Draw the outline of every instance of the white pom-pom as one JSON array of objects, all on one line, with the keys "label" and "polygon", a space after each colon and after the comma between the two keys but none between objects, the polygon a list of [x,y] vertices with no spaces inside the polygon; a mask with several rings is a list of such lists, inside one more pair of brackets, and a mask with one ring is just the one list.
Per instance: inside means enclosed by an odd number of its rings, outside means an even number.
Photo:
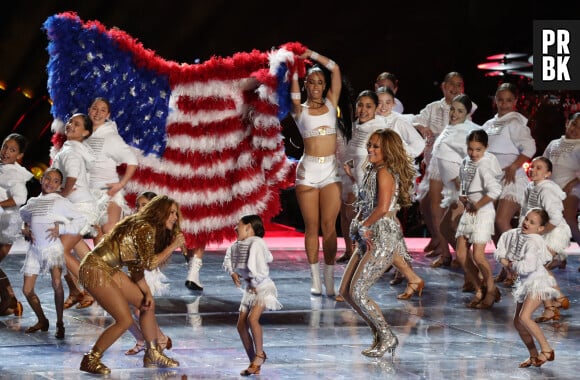
[{"label": "white pom-pom", "polygon": [[62,120],[58,119],[54,119],[51,125],[51,131],[55,133],[64,134],[65,132],[65,124]]}]

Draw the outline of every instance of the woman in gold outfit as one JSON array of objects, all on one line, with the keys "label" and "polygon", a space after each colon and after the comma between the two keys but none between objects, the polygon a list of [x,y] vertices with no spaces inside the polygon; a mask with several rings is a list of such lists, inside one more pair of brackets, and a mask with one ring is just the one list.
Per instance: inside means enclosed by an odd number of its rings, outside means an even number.
[{"label": "woman in gold outfit", "polygon": [[[84,287],[114,319],[114,323],[104,330],[88,353],[84,355],[80,367],[82,371],[98,374],[110,374],[110,369],[101,362],[102,355],[131,325],[133,320],[129,304],[140,309],[140,326],[147,344],[144,362],[144,367],[178,367],[179,363],[163,354],[156,341],[157,324],[153,297],[144,277],[144,270],[152,270],[167,260],[175,249],[183,246],[185,241],[179,226],[179,208],[177,202],[166,196],[156,196],[138,213],[130,216],[119,222],[81,262],[79,280]],[[127,265],[129,276],[121,269]]]}]

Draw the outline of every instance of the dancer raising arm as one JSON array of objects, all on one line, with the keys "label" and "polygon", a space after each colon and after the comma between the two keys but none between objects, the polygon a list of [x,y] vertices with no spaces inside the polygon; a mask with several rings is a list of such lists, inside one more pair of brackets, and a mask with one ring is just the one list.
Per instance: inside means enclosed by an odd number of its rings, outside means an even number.
[{"label": "dancer raising arm", "polygon": [[341,179],[338,171],[337,148],[337,107],[342,85],[341,75],[339,67],[333,60],[307,49],[301,58],[309,58],[325,66],[331,72],[331,79],[328,87],[322,67],[314,66],[308,70],[304,85],[307,95],[306,101],[302,103],[297,73],[293,74],[291,86],[292,115],[304,141],[304,153],[297,167],[296,174],[296,196],[305,224],[305,247],[308,261],[310,265],[312,281],[311,294],[319,296],[322,292],[319,263],[319,230],[322,230],[322,245],[325,265],[324,272],[324,280],[327,296],[335,297],[334,280],[334,271],[337,249],[336,221],[341,208]]}]

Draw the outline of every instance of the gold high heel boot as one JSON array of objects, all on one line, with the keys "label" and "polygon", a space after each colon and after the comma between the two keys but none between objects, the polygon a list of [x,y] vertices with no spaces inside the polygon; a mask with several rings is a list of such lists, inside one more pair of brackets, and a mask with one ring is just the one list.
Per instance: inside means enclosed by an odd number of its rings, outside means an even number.
[{"label": "gold high heel boot", "polygon": [[102,353],[94,348],[84,355],[80,366],[80,370],[83,371],[95,374],[99,374],[104,375],[110,374],[111,370],[101,362]]},{"label": "gold high heel boot", "polygon": [[179,366],[179,362],[164,355],[158,348],[155,342],[147,342],[147,348],[143,359],[144,367],[149,368],[174,368]]},{"label": "gold high heel boot", "polygon": [[397,338],[388,327],[386,329],[379,331],[379,343],[373,348],[363,355],[370,357],[382,357],[385,352],[389,351],[394,358],[395,350],[399,343]]}]

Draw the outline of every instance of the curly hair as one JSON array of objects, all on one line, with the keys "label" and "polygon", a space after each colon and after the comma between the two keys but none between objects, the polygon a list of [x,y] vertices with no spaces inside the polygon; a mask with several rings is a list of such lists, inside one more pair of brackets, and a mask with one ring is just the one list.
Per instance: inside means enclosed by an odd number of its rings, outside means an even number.
[{"label": "curly hair", "polygon": [[399,134],[391,129],[381,129],[372,133],[369,140],[374,136],[378,136],[382,154],[387,168],[393,173],[397,174],[399,178],[399,187],[398,202],[401,207],[410,207],[412,204],[412,195],[414,184],[414,179],[416,175],[416,171],[413,165],[411,157],[408,155],[403,142]]},{"label": "curly hair", "polygon": [[[180,232],[180,228],[179,224],[181,217],[178,203],[171,198],[165,195],[158,195],[143,207],[140,212],[127,217],[115,225],[113,229],[110,233],[110,239],[113,241],[121,241],[123,236],[137,223],[146,223],[151,225],[155,230],[155,248],[156,252],[160,252],[168,246],[172,241],[175,235]],[[166,222],[171,212],[171,206],[177,205],[178,219],[172,230],[168,230],[166,226]]]}]

